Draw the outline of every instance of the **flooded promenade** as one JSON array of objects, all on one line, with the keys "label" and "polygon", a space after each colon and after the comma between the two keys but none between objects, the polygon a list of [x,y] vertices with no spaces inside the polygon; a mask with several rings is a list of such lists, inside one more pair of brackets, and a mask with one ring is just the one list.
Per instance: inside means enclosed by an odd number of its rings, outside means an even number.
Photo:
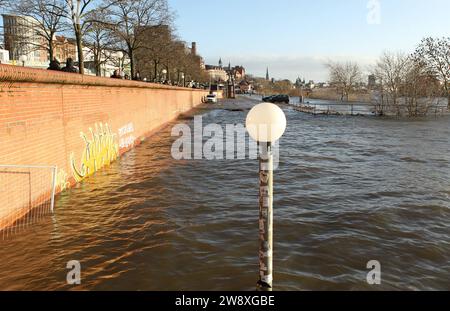
[{"label": "flooded promenade", "polygon": [[[276,290],[450,290],[450,121],[449,117],[411,120],[364,117],[310,116],[286,106],[288,129],[280,144],[280,167],[275,174],[275,224],[274,283]],[[0,290],[255,290],[258,274],[258,162],[254,160],[192,161],[174,161],[171,156],[172,137],[170,125],[110,166],[76,187],[57,196],[54,214],[0,241]],[[249,108],[257,102],[241,99],[216,106],[205,106],[192,112],[203,115],[203,123],[233,124],[244,123]],[[382,265],[382,285],[374,287],[366,283],[367,262],[377,259]],[[67,262],[78,259],[82,269],[82,281],[80,286],[70,286],[66,284]],[[177,122],[192,123],[191,116],[186,116]]]}]

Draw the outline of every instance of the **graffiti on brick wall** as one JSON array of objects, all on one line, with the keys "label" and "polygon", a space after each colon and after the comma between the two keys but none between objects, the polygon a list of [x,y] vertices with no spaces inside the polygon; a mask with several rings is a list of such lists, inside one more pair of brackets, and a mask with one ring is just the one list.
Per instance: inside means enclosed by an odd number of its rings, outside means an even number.
[{"label": "graffiti on brick wall", "polygon": [[73,176],[77,182],[79,182],[95,173],[97,171],[115,161],[119,156],[119,145],[116,143],[117,135],[113,133],[107,124],[104,125],[100,123],[99,125],[95,124],[95,131],[91,128],[89,129],[91,136],[89,139],[83,132],[79,134],[85,143],[85,148],[81,157],[81,162],[79,166],[76,163],[74,152],[71,155],[71,164]]},{"label": "graffiti on brick wall", "polygon": [[130,123],[126,125],[119,129],[118,134],[119,132],[119,140],[120,138],[119,145],[120,149],[127,149],[133,147],[136,140],[136,137],[133,135],[135,130],[134,129],[134,123]]},{"label": "graffiti on brick wall", "polygon": [[59,191],[64,191],[70,188],[70,184],[68,175],[65,170],[61,169],[58,169],[57,175],[56,178],[56,186],[59,187]]}]

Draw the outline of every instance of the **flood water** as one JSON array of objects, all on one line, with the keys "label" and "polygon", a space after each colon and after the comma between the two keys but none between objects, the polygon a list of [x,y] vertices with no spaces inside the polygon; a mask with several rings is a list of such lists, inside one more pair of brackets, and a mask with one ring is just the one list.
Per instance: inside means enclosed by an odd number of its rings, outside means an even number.
[{"label": "flood water", "polygon": [[[274,286],[280,290],[450,290],[450,118],[405,120],[362,117],[310,116],[285,107],[289,125],[281,144],[280,168],[275,172],[275,221]],[[254,290],[258,277],[258,164],[256,160],[190,161],[176,161],[171,158],[170,149],[173,141],[167,128],[94,177],[57,197],[55,214],[0,242],[0,290]],[[205,123],[243,123],[247,111],[200,110]],[[82,283],[78,286],[66,285],[67,262],[76,259],[81,263]],[[382,264],[382,285],[368,286],[366,264],[376,259]]]}]

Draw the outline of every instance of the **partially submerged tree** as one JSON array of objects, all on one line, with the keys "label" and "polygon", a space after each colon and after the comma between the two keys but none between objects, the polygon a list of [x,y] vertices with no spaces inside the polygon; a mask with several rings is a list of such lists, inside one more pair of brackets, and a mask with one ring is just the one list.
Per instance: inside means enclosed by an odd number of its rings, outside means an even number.
[{"label": "partially submerged tree", "polygon": [[429,72],[433,74],[441,81],[444,93],[444,95],[448,100],[449,108],[450,106],[450,38],[433,38],[429,37],[422,40],[421,44],[417,48],[413,56],[416,60],[425,66]]},{"label": "partially submerged tree", "polygon": [[438,101],[440,90],[440,84],[438,79],[434,75],[430,74],[426,67],[422,63],[415,61],[412,57],[410,59],[404,82],[401,86],[400,93],[404,99],[404,109],[409,117],[415,117],[427,115],[429,111]]},{"label": "partially submerged tree", "polygon": [[411,67],[411,59],[406,55],[402,53],[394,53],[384,52],[378,61],[375,68],[375,75],[380,82],[380,86],[383,97],[382,95],[383,106],[393,107],[397,110],[397,114],[400,114],[400,104],[399,106],[400,89],[403,83],[405,83],[406,76]]},{"label": "partially submerged tree", "polygon": [[388,111],[399,116],[406,114],[411,117],[426,115],[431,108],[435,103],[440,91],[440,85],[439,81],[434,74],[430,72],[425,64],[412,56],[401,53],[393,53],[385,52],[379,59],[375,68],[375,74],[380,84],[379,91],[381,95],[381,115]]},{"label": "partially submerged tree", "polygon": [[355,89],[362,80],[362,72],[358,64],[353,62],[340,63],[338,62],[330,62],[326,64],[329,70],[330,84],[334,85],[337,89],[341,97],[341,101],[348,101],[350,93]]}]

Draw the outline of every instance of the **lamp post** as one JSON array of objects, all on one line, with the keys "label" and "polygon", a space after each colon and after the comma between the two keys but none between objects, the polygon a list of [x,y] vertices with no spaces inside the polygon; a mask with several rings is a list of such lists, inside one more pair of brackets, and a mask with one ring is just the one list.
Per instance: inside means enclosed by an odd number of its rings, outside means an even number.
[{"label": "lamp post", "polygon": [[263,103],[254,107],[249,113],[247,117],[246,124],[247,130],[252,138],[257,141],[260,149],[260,158],[259,177],[260,181],[259,200],[259,270],[260,278],[258,282],[258,289],[265,291],[271,291],[273,287],[273,152],[272,145],[281,138],[285,131],[287,126],[287,122],[286,117],[282,109],[275,105],[270,103]]},{"label": "lamp post", "polygon": [[165,69],[162,70],[163,77],[162,82],[165,82],[167,79],[167,72],[169,72]]},{"label": "lamp post", "polygon": [[122,64],[122,60],[124,63],[123,57],[124,59],[124,53],[120,51],[118,53],[117,51],[117,56],[119,59],[119,74],[122,76],[123,69],[122,66],[123,68]]}]

